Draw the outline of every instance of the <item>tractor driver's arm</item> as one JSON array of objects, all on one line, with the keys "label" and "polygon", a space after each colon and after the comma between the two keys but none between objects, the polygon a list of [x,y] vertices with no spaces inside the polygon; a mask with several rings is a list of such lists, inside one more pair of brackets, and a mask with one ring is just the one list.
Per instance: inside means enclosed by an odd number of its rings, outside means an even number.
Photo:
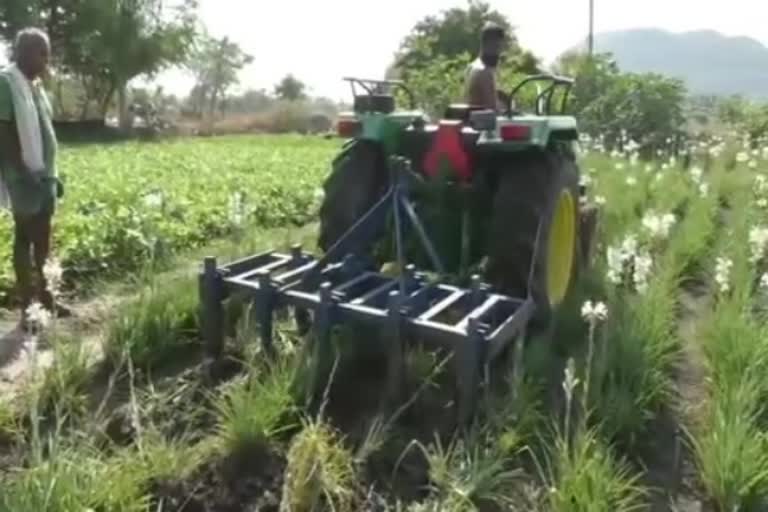
[{"label": "tractor driver's arm", "polygon": [[492,70],[488,69],[473,69],[470,73],[467,90],[467,102],[471,105],[493,110],[497,110],[498,105],[496,87],[496,81]]}]

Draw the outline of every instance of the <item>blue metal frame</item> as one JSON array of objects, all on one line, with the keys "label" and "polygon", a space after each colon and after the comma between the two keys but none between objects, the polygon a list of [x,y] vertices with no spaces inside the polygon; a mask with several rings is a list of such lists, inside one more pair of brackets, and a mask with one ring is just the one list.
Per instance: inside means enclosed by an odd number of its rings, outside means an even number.
[{"label": "blue metal frame", "polygon": [[[358,322],[385,334],[389,348],[387,398],[394,401],[399,393],[403,362],[404,340],[413,339],[455,350],[457,364],[458,415],[462,423],[472,417],[484,368],[523,333],[534,311],[532,298],[513,298],[494,293],[475,275],[469,288],[462,288],[431,281],[411,265],[405,265],[403,250],[403,232],[406,218],[415,230],[436,268],[442,270],[443,266],[407,195],[409,167],[401,161],[392,168],[396,174],[389,192],[320,259],[295,246],[289,254],[269,251],[221,266],[217,265],[215,258],[206,258],[200,280],[203,332],[210,359],[221,357],[223,341],[223,301],[234,292],[247,294],[253,302],[265,354],[273,354],[273,315],[277,309],[291,307],[296,311],[298,324],[306,331],[312,318],[314,353],[317,358],[330,352],[330,338],[333,327],[351,322]],[[371,270],[370,263],[357,253],[374,238],[391,208],[394,213],[398,263],[404,271],[397,277],[388,277]],[[314,392],[324,388],[327,376],[315,371],[309,384]]]}]

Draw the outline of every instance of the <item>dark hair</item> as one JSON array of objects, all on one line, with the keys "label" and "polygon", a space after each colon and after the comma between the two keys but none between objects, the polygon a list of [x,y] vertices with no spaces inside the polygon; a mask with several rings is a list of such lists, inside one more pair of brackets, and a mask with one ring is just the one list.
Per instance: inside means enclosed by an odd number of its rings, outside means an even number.
[{"label": "dark hair", "polygon": [[481,42],[485,43],[486,42],[494,40],[501,40],[505,39],[506,35],[506,30],[500,25],[496,23],[492,22],[487,22],[484,26],[481,32]]}]

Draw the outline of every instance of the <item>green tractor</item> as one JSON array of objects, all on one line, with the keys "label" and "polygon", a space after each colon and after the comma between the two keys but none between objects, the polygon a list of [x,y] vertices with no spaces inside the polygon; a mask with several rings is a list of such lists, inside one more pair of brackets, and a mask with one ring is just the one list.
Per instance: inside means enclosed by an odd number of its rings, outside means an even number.
[{"label": "green tractor", "polygon": [[[333,162],[331,172],[324,184],[325,197],[320,212],[319,247],[326,252],[384,196],[391,184],[386,162],[394,155],[406,158],[419,179],[414,191],[416,206],[427,219],[427,230],[437,238],[437,251],[446,264],[445,273],[466,277],[477,269],[497,291],[514,297],[530,295],[536,303],[536,325],[548,325],[570,289],[579,268],[587,263],[596,218],[594,207],[587,207],[573,146],[578,139],[577,120],[565,114],[572,79],[549,75],[534,75],[520,82],[509,94],[497,93],[506,107],[500,114],[463,104],[451,105],[440,122],[429,124],[424,113],[416,109],[412,94],[402,82],[345,78],[351,85],[354,98],[353,111],[341,114],[337,124],[338,135],[349,139]],[[519,93],[531,84],[540,85],[533,113],[523,114],[512,107]],[[393,260],[392,243],[366,248],[380,263]],[[410,110],[396,110],[394,91],[401,90],[410,101]],[[409,255],[421,268],[430,266],[430,261],[417,251]],[[383,240],[391,240],[391,230],[380,234]],[[555,97],[559,99],[556,114],[552,114]]]},{"label": "green tractor", "polygon": [[[384,403],[396,403],[401,389],[405,348],[410,341],[454,352],[458,418],[461,423],[473,417],[479,391],[492,363],[505,353],[519,369],[521,348],[533,328],[550,328],[580,269],[588,263],[597,211],[586,206],[573,147],[578,135],[576,119],[564,114],[572,80],[549,75],[529,76],[504,98],[503,113],[453,104],[439,123],[429,123],[425,114],[416,110],[412,95],[401,82],[349,79],[354,93],[354,110],[338,120],[338,133],[347,139],[324,184],[325,196],[320,211],[319,258],[294,246],[288,253],[271,250],[220,266],[214,257],[206,258],[200,278],[201,323],[210,363],[219,360],[223,351],[224,302],[238,295],[253,303],[264,353],[273,354],[273,315],[280,308],[292,308],[301,334],[305,334],[315,364],[308,380],[310,394],[315,397],[326,387],[334,328],[348,324],[362,325],[366,334],[354,342],[369,343],[373,335],[384,338],[387,355]],[[526,84],[547,84],[536,96],[534,113],[523,114],[512,107],[518,93]],[[396,110],[395,88],[411,99],[411,111]],[[396,262],[394,276],[385,269],[390,262]],[[550,113],[557,97],[558,115]]]}]

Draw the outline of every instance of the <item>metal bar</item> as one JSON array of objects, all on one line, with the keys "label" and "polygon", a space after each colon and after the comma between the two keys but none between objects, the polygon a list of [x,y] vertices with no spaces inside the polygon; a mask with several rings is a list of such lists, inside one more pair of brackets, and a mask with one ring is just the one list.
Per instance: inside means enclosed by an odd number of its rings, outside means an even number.
[{"label": "metal bar", "polygon": [[533,314],[535,306],[531,299],[526,299],[514,315],[509,318],[498,327],[489,337],[489,355],[490,359],[495,359],[514,338],[525,328]]},{"label": "metal bar", "polygon": [[458,290],[439,302],[428,310],[417,317],[421,321],[428,321],[439,314],[443,312],[462,298],[466,296],[467,292],[462,290]]},{"label": "metal bar", "polygon": [[359,297],[352,300],[350,304],[354,305],[365,304],[379,295],[390,291],[393,287],[397,286],[397,280],[392,280]]},{"label": "metal bar", "polygon": [[428,236],[424,227],[407,198],[402,198],[400,203],[406,212],[410,220],[418,235],[421,242],[428,254],[433,265],[439,274],[444,274],[445,272],[444,267],[431,241]]},{"label": "metal bar", "polygon": [[457,417],[459,427],[467,427],[473,418],[476,407],[476,400],[480,383],[480,371],[485,362],[485,340],[482,334],[478,323],[473,319],[469,324],[468,337],[462,342],[457,345],[455,355],[456,359],[457,393]]},{"label": "metal bar", "polygon": [[347,290],[377,275],[373,273],[367,273],[358,276],[334,288],[334,291],[338,293],[346,293]]},{"label": "metal bar", "polygon": [[319,270],[340,256],[355,252],[354,249],[360,249],[364,244],[372,242],[377,235],[377,225],[383,225],[387,213],[391,205],[391,198],[394,188],[391,189],[380,199],[378,203],[359,220],[335,243],[317,263],[317,267],[303,276],[302,281],[302,287],[318,277]]},{"label": "metal bar", "polygon": [[331,364],[327,357],[332,353],[331,340],[331,332],[334,321],[334,301],[332,296],[330,283],[322,283],[320,290],[320,304],[316,311],[312,344],[313,359],[311,367],[309,380],[310,384],[308,400],[309,404],[319,399],[328,383]]},{"label": "metal bar", "polygon": [[288,281],[296,278],[309,271],[317,265],[317,261],[310,261],[310,262],[297,268],[285,273],[277,275],[273,279],[279,283],[284,284]]},{"label": "metal bar", "polygon": [[[401,183],[396,183],[394,192],[392,198],[393,205],[394,223],[396,240],[397,264],[397,268],[401,273],[403,269],[405,259],[404,254],[403,239],[401,219],[400,217],[401,213],[399,206],[402,187]],[[401,276],[398,280],[398,285],[401,295],[405,296],[405,281]],[[400,179],[398,176],[396,179]]]},{"label": "metal bar", "polygon": [[272,272],[276,270],[280,267],[290,264],[292,261],[290,256],[280,255],[280,258],[273,262],[242,273],[237,273],[235,277],[242,279],[247,279],[256,276],[263,271]]},{"label": "metal bar", "polygon": [[254,268],[260,267],[264,265],[263,261],[269,261],[274,258],[283,256],[283,255],[274,251],[269,251],[236,260],[222,266],[221,269],[226,271],[231,274],[239,274]]},{"label": "metal bar", "polygon": [[500,296],[495,295],[490,297],[481,305],[465,316],[459,323],[455,324],[455,327],[460,330],[466,330],[468,327],[471,319],[482,321],[483,317],[493,309],[502,300]]},{"label": "metal bar", "polygon": [[203,270],[199,277],[199,291],[201,306],[201,325],[207,359],[215,361],[219,360],[223,351],[224,335],[224,326],[223,322],[224,314],[222,302],[222,277],[217,265],[216,257],[206,257],[203,266]]},{"label": "metal bar", "polygon": [[385,334],[388,343],[387,352],[387,382],[384,397],[385,408],[401,403],[400,396],[402,392],[402,383],[404,372],[404,341],[402,337],[402,295],[394,289],[388,296],[387,309],[388,309]]},{"label": "metal bar", "polygon": [[264,352],[269,357],[274,356],[273,333],[273,316],[277,298],[275,292],[274,288],[270,281],[270,275],[268,271],[262,270],[258,277],[259,289],[254,298],[257,320],[259,324],[260,336]]}]

